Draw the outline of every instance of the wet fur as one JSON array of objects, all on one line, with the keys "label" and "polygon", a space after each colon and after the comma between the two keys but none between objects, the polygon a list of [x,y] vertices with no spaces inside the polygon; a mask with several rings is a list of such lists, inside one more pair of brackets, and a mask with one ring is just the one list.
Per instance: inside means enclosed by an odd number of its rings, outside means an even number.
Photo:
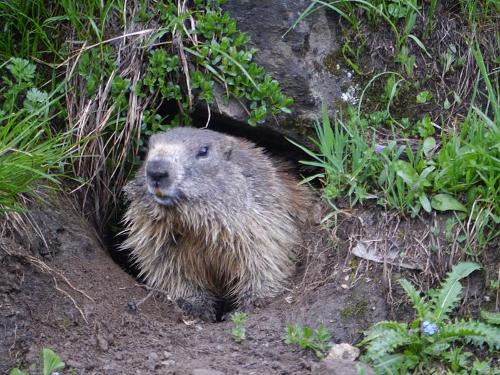
[{"label": "wet fur", "polygon": [[[209,199],[191,198],[189,191],[183,191],[183,196],[174,207],[165,207],[157,204],[147,192],[144,167],[138,172],[136,178],[127,185],[126,191],[130,204],[124,218],[127,238],[122,247],[131,251],[132,256],[140,270],[140,274],[150,286],[166,291],[173,299],[188,300],[202,296],[209,300],[214,297],[232,298],[239,304],[245,303],[245,299],[255,299],[273,296],[282,291],[294,268],[294,249],[300,240],[300,223],[304,221],[309,207],[309,194],[306,189],[297,185],[297,181],[289,175],[284,167],[267,156],[264,151],[249,142],[223,135],[219,141],[232,143],[230,159],[231,166],[221,171],[231,183],[226,186],[209,186],[213,191]],[[192,137],[203,136],[203,130],[195,130]]]}]

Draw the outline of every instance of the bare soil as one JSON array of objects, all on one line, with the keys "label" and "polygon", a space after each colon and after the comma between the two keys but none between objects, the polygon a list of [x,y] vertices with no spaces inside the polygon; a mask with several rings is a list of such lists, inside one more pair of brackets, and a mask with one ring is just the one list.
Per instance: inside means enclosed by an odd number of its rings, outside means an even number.
[{"label": "bare soil", "polygon": [[[364,277],[351,288],[336,280],[339,269],[337,245],[325,236],[313,246],[313,250],[306,257],[288,291],[250,315],[247,325],[247,339],[237,345],[231,335],[232,322],[208,323],[188,321],[174,304],[162,295],[151,296],[135,310],[133,305],[147,296],[149,292],[113,261],[89,225],[72,210],[59,208],[34,209],[30,216],[44,235],[44,240],[30,233],[23,239],[9,234],[0,240],[0,261],[3,272],[0,278],[0,325],[4,339],[0,340],[0,373],[5,373],[14,366],[26,367],[37,360],[40,350],[44,347],[52,348],[76,374],[133,374],[146,373],[185,374],[197,369],[218,370],[224,373],[296,374],[309,372],[316,359],[314,355],[284,343],[286,328],[289,323],[301,323],[316,327],[322,323],[332,333],[334,342],[356,343],[362,337],[361,332],[375,322],[388,317],[384,291],[379,277]],[[344,278],[352,272],[349,267],[347,273],[340,272]]]},{"label": "bare soil", "polygon": [[252,313],[246,326],[247,339],[237,344],[231,336],[232,322],[210,323],[190,321],[166,296],[156,293],[136,308],[136,304],[148,296],[149,291],[114,262],[99,240],[94,229],[65,202],[57,208],[37,207],[31,213],[33,224],[44,234],[43,239],[29,232],[24,238],[9,233],[0,240],[0,326],[2,339],[0,343],[0,373],[6,373],[16,365],[25,369],[37,360],[42,348],[49,347],[59,354],[67,366],[63,373],[84,374],[286,374],[317,373],[317,360],[314,354],[286,344],[284,340],[288,324],[299,323],[317,327],[322,324],[331,332],[334,342],[358,343],[362,337],[362,332],[375,322],[388,318],[411,319],[411,311],[396,293],[390,293],[392,281],[399,273],[390,273],[391,264],[382,266],[353,257],[351,250],[356,241],[372,234],[377,222],[382,228],[383,212],[353,212],[343,215],[331,229],[312,227],[306,234],[307,239],[296,277],[291,282],[289,290]]}]

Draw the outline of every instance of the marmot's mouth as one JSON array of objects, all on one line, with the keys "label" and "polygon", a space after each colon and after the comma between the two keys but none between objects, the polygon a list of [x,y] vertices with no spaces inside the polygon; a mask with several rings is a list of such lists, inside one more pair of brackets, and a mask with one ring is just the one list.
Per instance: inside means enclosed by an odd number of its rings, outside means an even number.
[{"label": "marmot's mouth", "polygon": [[166,194],[159,188],[157,188],[153,190],[155,191],[150,191],[150,193],[155,201],[157,203],[161,205],[166,207],[170,207],[174,206],[178,204],[182,196],[182,194],[176,189],[173,191]]},{"label": "marmot's mouth", "polygon": [[177,199],[173,197],[167,196],[165,196],[153,195],[154,200],[161,205],[169,207],[173,206],[177,203]]}]

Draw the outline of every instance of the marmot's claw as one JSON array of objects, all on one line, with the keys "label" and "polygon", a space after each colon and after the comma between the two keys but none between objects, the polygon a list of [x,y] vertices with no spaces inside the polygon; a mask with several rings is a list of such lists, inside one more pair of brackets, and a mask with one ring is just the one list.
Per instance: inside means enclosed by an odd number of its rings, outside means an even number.
[{"label": "marmot's claw", "polygon": [[201,319],[201,320],[209,322],[214,322],[216,319],[216,315],[213,302],[207,298],[197,297],[185,299],[181,298],[177,299],[177,303],[180,308],[192,317]]}]

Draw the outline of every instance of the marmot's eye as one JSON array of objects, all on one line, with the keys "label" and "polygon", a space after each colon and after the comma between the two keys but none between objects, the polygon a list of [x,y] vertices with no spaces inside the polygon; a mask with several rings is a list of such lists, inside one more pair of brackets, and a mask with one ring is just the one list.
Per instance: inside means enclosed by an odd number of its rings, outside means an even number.
[{"label": "marmot's eye", "polygon": [[207,146],[202,146],[198,151],[196,158],[206,157],[208,154],[209,147]]}]

